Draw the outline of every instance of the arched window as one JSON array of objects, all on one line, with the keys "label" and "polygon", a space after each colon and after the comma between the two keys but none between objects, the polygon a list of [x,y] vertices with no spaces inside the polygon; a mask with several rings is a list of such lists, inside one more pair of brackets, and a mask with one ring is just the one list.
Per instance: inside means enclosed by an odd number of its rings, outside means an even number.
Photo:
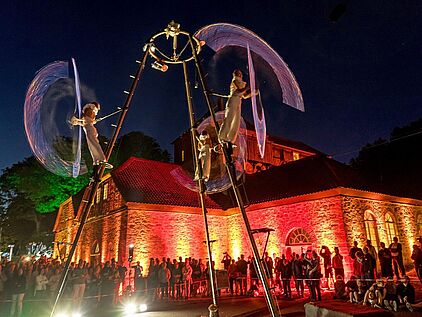
[{"label": "arched window", "polygon": [[371,240],[371,243],[375,248],[378,252],[379,246],[379,240],[378,235],[377,224],[376,220],[374,216],[370,211],[366,211],[364,215],[364,220],[365,226],[366,236],[368,240]]},{"label": "arched window", "polygon": [[290,246],[303,245],[308,245],[312,243],[309,235],[305,230],[301,228],[298,228],[291,231],[287,238],[286,245]]},{"label": "arched window", "polygon": [[389,213],[388,212],[385,216],[385,225],[387,236],[387,246],[388,246],[393,242],[393,238],[397,236],[398,236],[397,228],[394,220],[391,214]]},{"label": "arched window", "polygon": [[417,238],[422,237],[422,212],[420,212],[417,214],[416,221],[416,236]]}]

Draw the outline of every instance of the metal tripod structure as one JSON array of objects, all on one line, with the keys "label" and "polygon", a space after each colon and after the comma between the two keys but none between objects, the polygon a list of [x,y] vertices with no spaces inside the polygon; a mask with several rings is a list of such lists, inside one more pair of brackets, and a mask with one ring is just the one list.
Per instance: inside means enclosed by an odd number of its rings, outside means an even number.
[{"label": "metal tripod structure", "polygon": [[[201,64],[198,55],[203,44],[189,33],[181,30],[179,24],[172,21],[165,30],[154,35],[144,46],[142,59],[138,61],[139,65],[136,75],[130,77],[134,79],[129,91],[125,91],[127,97],[121,111],[120,116],[113,135],[106,150],[106,157],[109,161],[114,146],[144,69],[148,55],[154,59],[153,68],[165,72],[168,68],[167,64],[182,64],[183,70],[189,117],[193,156],[195,165],[199,172],[198,191],[204,221],[207,249],[209,261],[209,272],[212,297],[212,303],[208,308],[210,317],[219,317],[217,298],[216,281],[213,262],[205,201],[206,188],[203,177],[203,173],[197,151],[197,132],[195,126],[195,119],[193,107],[193,101],[188,73],[187,62],[194,61],[204,97],[211,115],[217,137],[219,133],[219,125],[217,121],[213,104],[210,97],[212,93],[208,90]],[[257,271],[264,288],[266,301],[272,317],[279,316],[275,301],[272,295],[265,272],[246,212],[236,178],[234,163],[225,146],[221,146],[225,159],[227,172],[230,180],[235,198],[243,218],[251,245]],[[74,255],[85,224],[94,201],[95,196],[105,170],[105,164],[94,170],[93,177],[85,192],[89,198],[83,201],[84,205],[81,215],[80,222],[59,283],[60,287],[51,312],[50,317],[54,317],[56,309],[65,288],[71,262]],[[173,56],[167,56],[156,46],[155,39],[164,37],[168,40],[172,39]],[[178,36],[187,37],[187,43],[181,52],[177,55]],[[187,47],[191,47],[191,54],[184,58],[180,57]]]}]

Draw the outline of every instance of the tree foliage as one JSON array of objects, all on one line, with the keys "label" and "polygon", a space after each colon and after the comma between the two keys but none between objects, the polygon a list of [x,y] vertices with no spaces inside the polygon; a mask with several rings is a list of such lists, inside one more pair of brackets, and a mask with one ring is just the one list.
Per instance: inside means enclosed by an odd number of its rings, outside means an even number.
[{"label": "tree foliage", "polygon": [[[37,213],[50,213],[56,211],[62,202],[79,191],[88,184],[90,172],[75,178],[58,176],[44,169],[38,161],[32,156],[20,162],[14,164],[10,167],[6,168],[0,178],[0,190],[2,194],[4,204],[10,205],[6,208],[11,209],[10,203],[18,197],[22,197],[29,201]],[[170,155],[166,150],[162,150],[155,139],[140,132],[131,132],[118,139],[111,160],[112,164],[117,167],[123,163],[132,156],[162,161],[169,161]],[[90,165],[86,155],[89,155],[85,149],[85,160]],[[61,142],[69,142],[65,140]]]},{"label": "tree foliage", "polygon": [[118,139],[115,146],[115,150],[111,158],[111,163],[116,166],[118,166],[122,164],[128,159],[132,156],[136,157],[149,159],[151,160],[167,162],[170,161],[170,155],[167,150],[163,150],[160,146],[155,139],[139,131],[135,131],[124,135]]},{"label": "tree foliage", "polygon": [[388,140],[379,139],[374,142],[363,147],[356,158],[352,159],[351,165],[369,174],[371,174],[384,184],[399,191],[406,197],[422,197],[419,189],[422,185],[422,118],[403,127],[398,127],[393,129]]}]

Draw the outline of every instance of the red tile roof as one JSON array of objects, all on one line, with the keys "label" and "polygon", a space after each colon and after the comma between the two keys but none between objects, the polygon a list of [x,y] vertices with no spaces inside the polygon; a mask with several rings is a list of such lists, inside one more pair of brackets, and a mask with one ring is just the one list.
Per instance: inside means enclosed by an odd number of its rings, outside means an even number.
[{"label": "red tile roof", "polygon": [[[249,204],[253,204],[308,194],[341,187],[395,195],[379,183],[346,165],[323,155],[315,155],[256,173],[245,176],[245,188],[248,198]],[[197,193],[182,186],[170,173],[174,170],[180,168],[179,165],[137,158],[132,157],[116,170],[112,171],[111,175],[126,202],[134,202],[181,206],[200,207]],[[226,209],[236,206],[228,194],[220,193],[206,196],[206,204],[207,208]]]},{"label": "red tile roof", "polygon": [[[155,204],[179,206],[200,207],[199,198],[197,193],[186,188],[177,181],[170,173],[175,169],[180,167],[175,164],[149,160],[132,157],[118,168],[110,173],[119,190],[126,202],[135,202],[151,204]],[[216,208],[221,209],[220,206],[208,197],[205,197],[206,206],[209,208]]]}]

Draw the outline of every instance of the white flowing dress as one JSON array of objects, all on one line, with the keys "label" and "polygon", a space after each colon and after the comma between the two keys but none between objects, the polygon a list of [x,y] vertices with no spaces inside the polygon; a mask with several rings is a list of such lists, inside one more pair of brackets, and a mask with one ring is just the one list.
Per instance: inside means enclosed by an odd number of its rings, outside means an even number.
[{"label": "white flowing dress", "polygon": [[240,76],[234,76],[230,86],[230,94],[226,104],[225,112],[225,116],[219,132],[219,137],[221,141],[227,141],[233,143],[236,141],[237,135],[240,127],[241,111],[241,105],[244,92],[239,92],[239,90],[246,87],[246,82],[244,82]]}]

